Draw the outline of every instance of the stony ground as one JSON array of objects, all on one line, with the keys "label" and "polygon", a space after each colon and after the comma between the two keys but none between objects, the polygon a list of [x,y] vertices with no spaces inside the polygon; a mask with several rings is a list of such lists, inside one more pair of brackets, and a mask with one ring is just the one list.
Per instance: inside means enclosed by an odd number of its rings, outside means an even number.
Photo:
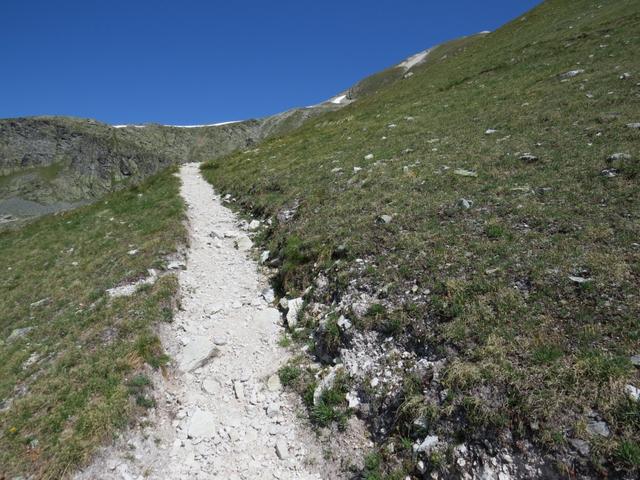
[{"label": "stony ground", "polygon": [[[246,252],[251,246],[250,238],[238,226],[238,222],[232,212],[223,206],[209,184],[202,179],[196,164],[182,166],[180,173],[183,183],[181,192],[187,203],[191,237],[185,269],[180,272],[181,306],[175,320],[165,326],[161,334],[164,347],[175,361],[174,367],[163,377],[159,375],[154,378],[157,404],[145,421],[100,453],[92,465],[76,475],[76,479],[213,479],[306,479],[329,478],[318,446],[308,432],[294,424],[297,414],[283,392],[276,372],[288,355],[277,343],[280,336],[280,313],[264,299],[266,284]],[[330,478],[337,478],[332,471]]]}]

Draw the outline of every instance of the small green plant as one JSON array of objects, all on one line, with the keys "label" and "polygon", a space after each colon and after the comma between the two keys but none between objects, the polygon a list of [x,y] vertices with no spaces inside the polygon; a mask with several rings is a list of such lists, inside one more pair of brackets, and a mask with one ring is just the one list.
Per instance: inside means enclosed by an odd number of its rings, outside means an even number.
[{"label": "small green plant", "polygon": [[638,442],[631,440],[623,440],[616,449],[616,458],[626,467],[634,469],[640,469],[640,445]]},{"label": "small green plant", "polygon": [[300,367],[293,365],[289,364],[282,367],[278,370],[278,374],[281,382],[283,386],[290,386],[300,377],[302,373]]}]

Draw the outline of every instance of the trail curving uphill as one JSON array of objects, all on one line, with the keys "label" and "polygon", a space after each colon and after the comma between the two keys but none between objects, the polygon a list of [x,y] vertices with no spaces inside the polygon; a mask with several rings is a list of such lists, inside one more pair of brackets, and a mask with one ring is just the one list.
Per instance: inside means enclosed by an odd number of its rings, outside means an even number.
[{"label": "trail curving uphill", "polygon": [[114,445],[105,449],[90,466],[76,476],[78,480],[99,479],[319,479],[325,476],[311,471],[320,468],[322,453],[309,433],[295,425],[296,413],[283,392],[275,374],[288,355],[277,344],[280,334],[279,313],[260,296],[267,284],[245,252],[252,246],[246,233],[240,230],[237,219],[231,211],[223,206],[210,185],[201,177],[198,164],[188,164],[181,167],[182,194],[187,204],[191,238],[185,268],[179,275],[182,296],[180,310],[172,323],[162,327],[161,336],[164,346],[176,363],[176,367],[165,380],[159,374],[155,379],[158,403],[146,426],[133,429]]}]

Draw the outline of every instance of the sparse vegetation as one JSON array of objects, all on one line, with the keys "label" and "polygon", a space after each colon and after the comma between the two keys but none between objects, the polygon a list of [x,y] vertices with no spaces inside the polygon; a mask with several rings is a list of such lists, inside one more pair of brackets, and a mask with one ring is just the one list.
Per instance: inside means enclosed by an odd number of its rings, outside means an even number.
[{"label": "sparse vegetation", "polygon": [[0,282],[0,361],[0,477],[31,476],[43,479],[60,479],[84,462],[101,443],[110,439],[116,429],[127,424],[139,410],[153,405],[146,369],[163,367],[167,359],[152,326],[157,322],[170,320],[177,287],[177,279],[170,275],[128,297],[109,299],[105,289],[145,276],[148,268],[161,268],[165,257],[186,239],[183,224],[183,204],[178,194],[179,180],[167,171],[134,188],[107,197],[95,204],[72,212],[45,217],[17,231],[0,233],[0,262],[3,272]]}]

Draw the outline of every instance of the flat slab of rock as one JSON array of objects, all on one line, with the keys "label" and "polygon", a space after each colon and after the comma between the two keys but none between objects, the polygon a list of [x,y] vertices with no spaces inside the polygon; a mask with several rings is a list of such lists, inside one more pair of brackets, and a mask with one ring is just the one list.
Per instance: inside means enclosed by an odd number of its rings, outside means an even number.
[{"label": "flat slab of rock", "polygon": [[261,322],[268,323],[277,324],[280,320],[280,312],[275,308],[266,308],[266,309],[255,312],[252,317],[254,322],[259,323],[263,323]]},{"label": "flat slab of rock", "polygon": [[206,337],[196,337],[184,348],[179,357],[179,368],[184,371],[192,371],[205,365],[212,359],[219,355],[220,351],[214,344],[213,339]]},{"label": "flat slab of rock", "polygon": [[206,411],[196,408],[189,419],[187,430],[188,437],[193,438],[212,438],[216,433],[216,422],[214,414],[212,412]]}]

